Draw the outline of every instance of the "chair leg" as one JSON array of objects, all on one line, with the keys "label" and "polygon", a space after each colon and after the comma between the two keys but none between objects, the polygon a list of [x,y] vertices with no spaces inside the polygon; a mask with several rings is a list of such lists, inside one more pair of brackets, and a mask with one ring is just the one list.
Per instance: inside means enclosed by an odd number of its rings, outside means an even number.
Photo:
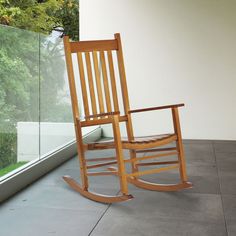
[{"label": "chair leg", "polygon": [[187,181],[186,166],[185,162],[185,158],[184,154],[182,141],[179,141],[179,139],[176,143],[179,154],[178,153],[179,166],[180,164],[179,171],[182,182],[186,182]]},{"label": "chair leg", "polygon": [[177,108],[172,108],[172,115],[174,127],[175,132],[177,136],[176,147],[177,145],[178,155],[179,165],[180,165],[179,169],[180,175],[182,182],[186,182],[187,180],[186,168],[186,164],[185,159],[183,146],[182,139],[181,131],[180,126],[178,110]]},{"label": "chair leg", "polygon": [[78,156],[80,167],[80,173],[82,185],[82,189],[85,191],[87,191],[89,186],[88,180],[87,171],[86,163],[84,150],[82,138],[82,134],[80,124],[77,119],[76,121],[76,136],[77,144]]},{"label": "chair leg", "polygon": [[[120,167],[121,185],[122,195],[114,196],[104,195],[97,193],[89,191],[89,187],[87,169],[86,162],[84,154],[82,138],[82,134],[78,131],[82,129],[79,129],[76,133],[78,151],[78,155],[80,166],[80,170],[81,180],[82,184],[80,184],[73,179],[72,177],[68,176],[63,176],[64,181],[73,189],[78,192],[83,196],[91,200],[103,203],[112,203],[125,201],[130,200],[134,197],[132,195],[128,195],[127,182],[127,180],[125,175],[124,166],[121,165],[123,164],[124,165],[122,153],[121,144],[118,139],[117,142],[117,156],[119,161],[118,162]],[[117,128],[116,126],[115,131],[119,136],[119,129],[117,132]]]},{"label": "chair leg", "polygon": [[113,118],[113,122],[112,122],[114,138],[116,154],[118,167],[119,178],[120,182],[121,192],[125,195],[129,194],[128,193],[128,184],[127,180],[125,167],[123,153],[121,138],[119,124],[119,116],[114,116]]},{"label": "chair leg", "polygon": [[[133,129],[131,119],[131,115],[129,114],[126,116],[128,117],[128,121],[126,123],[126,128],[129,141],[133,140],[134,138]],[[132,170],[133,174],[134,172],[138,172],[138,167],[135,162],[132,162],[131,165]],[[135,159],[136,157],[136,151],[134,150],[129,150],[130,158],[131,159]],[[136,178],[135,176],[134,178]]]}]

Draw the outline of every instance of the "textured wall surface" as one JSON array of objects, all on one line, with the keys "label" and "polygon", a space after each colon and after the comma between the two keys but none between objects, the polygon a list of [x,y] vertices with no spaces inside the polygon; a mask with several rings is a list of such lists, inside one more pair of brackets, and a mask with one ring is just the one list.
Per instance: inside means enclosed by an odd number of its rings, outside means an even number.
[{"label": "textured wall surface", "polygon": [[[115,32],[120,32],[122,37],[131,107],[135,108],[161,105],[166,104],[184,102],[187,106],[181,110],[183,137],[191,139],[221,139],[232,140],[236,139],[236,93],[236,14],[236,1],[226,0],[201,0],[197,1],[181,0],[172,1],[158,0],[122,0],[118,1],[112,0],[80,0],[80,39],[111,38]],[[171,129],[171,118],[169,112],[151,112],[144,115],[135,115],[136,134],[141,134],[161,132],[165,132]],[[105,128],[105,134],[110,135],[110,128]]]}]

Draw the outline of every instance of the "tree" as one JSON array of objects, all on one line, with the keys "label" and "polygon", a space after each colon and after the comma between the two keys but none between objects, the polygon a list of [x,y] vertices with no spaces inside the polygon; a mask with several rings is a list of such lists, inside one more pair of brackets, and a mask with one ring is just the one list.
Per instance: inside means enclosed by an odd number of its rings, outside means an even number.
[{"label": "tree", "polygon": [[[67,34],[74,40],[78,40],[79,22],[78,2],[74,0],[0,0],[0,23],[7,26],[0,25],[0,168],[16,161],[16,125],[18,121],[40,121],[51,121],[55,122],[66,121],[71,121],[71,107],[61,99],[63,91],[65,85],[63,75],[65,68],[65,64],[63,58],[63,50],[62,43],[57,39],[51,40],[46,36],[54,30],[59,31],[60,35]],[[39,114],[39,108],[45,112]],[[5,27],[12,26],[17,28]],[[39,92],[41,97],[39,100]],[[15,29],[20,28],[25,30]],[[35,31],[36,33],[29,31]]]},{"label": "tree", "polygon": [[[53,109],[47,109],[48,119],[53,119],[53,116],[59,118],[55,113],[61,110],[65,110],[65,106],[57,104],[58,95],[58,91],[63,88],[64,84],[62,76],[64,68],[64,62],[62,56],[63,48],[56,43],[52,43],[45,35],[50,33],[54,30],[60,31],[61,35],[65,34],[69,35],[72,39],[77,40],[79,36],[79,21],[78,0],[0,0],[0,23],[45,34],[38,36],[38,35],[27,31],[23,31],[4,27],[0,27],[0,46],[0,86],[0,121],[8,119],[14,122],[18,120],[28,120],[37,121],[39,117],[37,103],[40,89],[41,87],[42,98],[47,100],[43,104],[46,111],[46,104],[50,104],[50,108],[54,105]],[[47,120],[46,116],[42,116],[43,120]],[[39,87],[39,76],[40,78],[40,88]]]},{"label": "tree", "polygon": [[78,40],[79,36],[79,21],[78,0],[0,0],[0,24],[8,25],[23,29],[31,30],[31,31],[49,34],[54,30],[61,31],[62,35],[65,34],[69,35],[73,40]]}]

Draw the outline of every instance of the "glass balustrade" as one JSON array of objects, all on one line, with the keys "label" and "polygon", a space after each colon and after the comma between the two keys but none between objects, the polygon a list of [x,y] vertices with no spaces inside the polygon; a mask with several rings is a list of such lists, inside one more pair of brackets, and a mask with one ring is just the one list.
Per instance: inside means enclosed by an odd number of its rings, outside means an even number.
[{"label": "glass balustrade", "polygon": [[67,144],[75,139],[69,90],[64,55],[63,42],[61,38],[53,34],[49,36],[10,27],[0,25],[0,181],[26,166],[38,161],[42,158]]}]

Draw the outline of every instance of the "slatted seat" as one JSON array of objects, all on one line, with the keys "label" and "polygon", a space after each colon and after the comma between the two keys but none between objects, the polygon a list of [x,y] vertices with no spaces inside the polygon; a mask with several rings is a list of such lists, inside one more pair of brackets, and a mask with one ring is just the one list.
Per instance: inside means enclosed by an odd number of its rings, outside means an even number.
[{"label": "slatted seat", "polygon": [[[115,38],[110,40],[98,40],[74,42],[70,42],[67,36],[64,37],[64,44],[72,107],[80,167],[81,183],[76,182],[72,177],[68,176],[62,177],[71,187],[85,197],[98,202],[109,203],[131,200],[134,197],[129,193],[128,182],[140,188],[158,191],[175,191],[192,187],[191,183],[187,181],[186,168],[183,147],[179,119],[178,108],[184,106],[184,104],[178,104],[147,108],[135,109],[130,109],[128,91],[125,72],[120,34],[115,34]],[[132,116],[136,113],[160,110],[167,109],[171,111],[173,123],[173,132],[166,134],[161,134],[149,136],[135,137],[132,122]],[[119,179],[120,185],[120,195],[110,196],[91,192],[89,186],[89,177],[98,177],[104,175],[114,175]],[[83,143],[82,134],[82,128],[95,125],[103,125],[108,123],[113,130],[114,138],[107,141],[99,141],[92,143]],[[181,180],[180,183],[168,184],[161,184],[153,183],[139,178],[141,176],[167,171],[178,168]],[[85,158],[85,151],[90,150],[96,151],[105,149],[115,149],[115,156],[111,157],[107,157]],[[120,123],[125,122],[126,128],[127,138],[122,138],[120,131]],[[79,90],[82,98],[80,104],[83,104],[83,113],[79,112],[77,95]],[[175,156],[177,160],[149,161],[151,159],[164,158],[168,156]],[[79,83],[80,89],[76,88],[74,70],[79,70]],[[72,62],[72,53],[76,56],[78,64],[77,68]],[[142,166],[149,167],[157,166],[158,168],[141,170]],[[129,149],[129,156],[124,156],[123,149]],[[131,165],[131,172],[127,172],[126,165]],[[106,168],[105,170],[93,171],[90,170],[100,168]],[[147,153],[141,157],[136,154]],[[123,102],[123,111],[121,111],[121,102]],[[172,146],[164,146],[168,144],[172,144]],[[118,85],[120,88],[120,97],[119,93]],[[116,60],[113,58],[116,54]],[[88,164],[92,162],[96,164]]]},{"label": "slatted seat", "polygon": [[[163,134],[161,135],[156,135],[148,136],[136,137],[135,136],[133,140],[129,141],[127,137],[121,138],[122,146],[123,149],[143,149],[155,147],[164,145],[177,140],[177,136],[174,134]],[[94,142],[85,144],[85,148],[88,150],[103,149],[111,149],[115,148],[115,143],[114,139],[110,139],[110,140]]]}]

